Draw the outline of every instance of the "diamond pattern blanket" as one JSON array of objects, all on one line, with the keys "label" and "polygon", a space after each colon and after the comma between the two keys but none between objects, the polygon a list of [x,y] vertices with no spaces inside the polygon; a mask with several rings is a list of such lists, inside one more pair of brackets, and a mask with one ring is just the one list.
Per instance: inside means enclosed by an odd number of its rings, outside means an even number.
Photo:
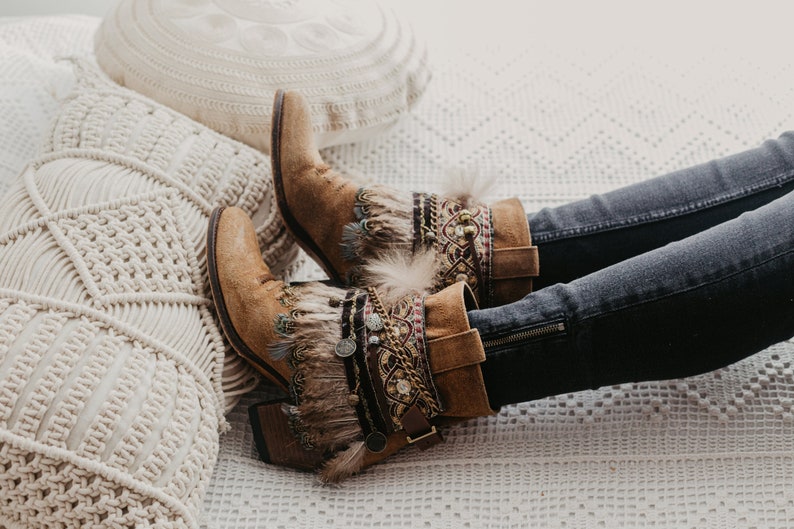
[{"label": "diamond pattern blanket", "polygon": [[[453,2],[407,2],[418,30],[429,38],[434,77],[422,102],[390,131],[365,142],[328,149],[323,153],[331,165],[407,189],[433,188],[449,167],[475,168],[500,180],[497,196],[519,195],[528,210],[560,204],[756,145],[794,125],[794,69],[784,36],[788,31],[770,6],[735,8],[708,3],[694,7],[674,4],[641,10],[627,2],[554,7],[534,2],[508,3],[485,10]],[[226,417],[232,429],[222,436],[216,467],[203,504],[203,525],[209,529],[260,527],[662,527],[791,527],[794,523],[794,342],[786,341],[721,370],[681,380],[646,381],[557,396],[504,408],[498,415],[471,421],[446,432],[446,444],[426,452],[406,451],[338,487],[321,486],[312,476],[265,465],[257,460],[245,408],[268,393],[266,385],[245,397]],[[53,57],[65,55],[90,56],[97,18],[59,17],[46,19],[6,20],[0,27],[0,195],[35,155],[59,103],[73,84],[73,71]],[[317,277],[319,270],[305,259],[295,278]]]}]

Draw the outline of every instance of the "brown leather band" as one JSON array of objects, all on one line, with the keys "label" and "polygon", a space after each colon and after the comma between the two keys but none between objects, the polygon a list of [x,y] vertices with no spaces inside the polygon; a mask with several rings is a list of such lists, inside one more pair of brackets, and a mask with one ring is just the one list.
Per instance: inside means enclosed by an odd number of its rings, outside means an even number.
[{"label": "brown leather band", "polygon": [[422,450],[425,450],[443,441],[443,438],[434,425],[431,425],[427,419],[422,413],[417,406],[411,406],[401,419],[401,422],[407,436],[408,443],[416,446]]},{"label": "brown leather band", "polygon": [[492,267],[492,278],[496,280],[529,277],[537,277],[539,274],[539,262],[538,249],[535,245],[526,247],[517,247],[497,249],[494,250]]}]

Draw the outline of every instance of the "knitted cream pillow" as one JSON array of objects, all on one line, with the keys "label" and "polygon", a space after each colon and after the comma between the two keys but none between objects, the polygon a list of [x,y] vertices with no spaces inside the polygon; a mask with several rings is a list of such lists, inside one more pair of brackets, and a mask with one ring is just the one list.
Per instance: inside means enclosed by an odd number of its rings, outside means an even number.
[{"label": "knitted cream pillow", "polygon": [[420,45],[406,24],[374,0],[122,0],[104,20],[95,38],[95,52],[100,66],[119,83],[144,94],[240,141],[269,152],[269,128],[273,94],[279,88],[298,90],[309,99],[320,147],[364,139],[387,127],[410,108],[424,90],[429,79],[424,46]]},{"label": "knitted cream pillow", "polygon": [[282,270],[292,257],[294,246],[285,236],[273,203],[267,158],[251,148],[217,134],[179,114],[121,88],[96,72],[80,71],[76,95],[66,101],[47,140],[43,154],[24,170],[19,181],[4,197],[0,215],[0,527],[52,528],[59,527],[198,527],[197,517],[217,454],[219,431],[225,427],[223,412],[256,380],[236,357],[228,355],[210,308],[204,252],[207,217],[215,204],[238,205],[259,218],[261,243],[268,249],[265,258]]}]

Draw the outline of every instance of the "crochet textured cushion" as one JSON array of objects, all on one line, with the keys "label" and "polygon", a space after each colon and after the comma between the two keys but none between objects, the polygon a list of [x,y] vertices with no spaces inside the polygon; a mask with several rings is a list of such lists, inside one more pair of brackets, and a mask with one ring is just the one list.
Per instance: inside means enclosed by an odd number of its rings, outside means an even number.
[{"label": "crochet textured cushion", "polygon": [[0,527],[198,527],[197,517],[217,455],[220,431],[226,427],[224,412],[258,380],[237,356],[229,356],[209,307],[204,245],[208,214],[215,205],[238,205],[257,218],[259,244],[268,249],[265,258],[285,269],[294,255],[294,245],[285,235],[273,205],[267,157],[252,149],[222,136],[173,111],[118,86],[97,71],[79,65],[75,94],[65,101],[39,157],[29,164],[4,196],[0,217]]},{"label": "crochet textured cushion", "polygon": [[103,22],[96,36],[95,51],[99,64],[114,80],[177,110],[222,133],[268,152],[271,105],[275,89],[284,88],[300,91],[310,101],[319,147],[362,140],[390,126],[415,103],[429,80],[425,49],[402,20],[391,10],[372,0],[135,0],[122,0]]}]

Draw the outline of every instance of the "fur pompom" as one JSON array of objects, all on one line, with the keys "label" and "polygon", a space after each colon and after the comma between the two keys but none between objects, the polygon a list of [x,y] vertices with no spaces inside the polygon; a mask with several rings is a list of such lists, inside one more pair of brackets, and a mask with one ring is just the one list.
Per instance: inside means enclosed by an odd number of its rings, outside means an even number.
[{"label": "fur pompom", "polygon": [[383,254],[377,258],[367,262],[361,267],[363,283],[376,288],[385,307],[390,307],[406,296],[417,293],[428,295],[435,291],[440,265],[435,249],[417,251],[414,255],[396,251]]},{"label": "fur pompom", "polygon": [[440,195],[458,199],[468,207],[471,203],[484,203],[489,195],[493,193],[497,185],[497,179],[483,174],[478,165],[470,168],[454,167],[450,167],[446,169],[441,189]]}]

